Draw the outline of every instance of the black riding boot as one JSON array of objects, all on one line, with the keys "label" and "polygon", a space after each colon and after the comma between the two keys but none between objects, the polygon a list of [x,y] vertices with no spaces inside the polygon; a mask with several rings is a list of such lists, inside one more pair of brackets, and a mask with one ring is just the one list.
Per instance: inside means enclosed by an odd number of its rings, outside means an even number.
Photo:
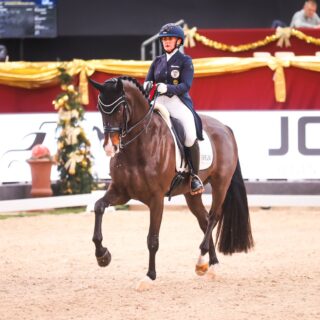
[{"label": "black riding boot", "polygon": [[187,161],[190,168],[191,180],[190,184],[191,186],[191,192],[189,192],[193,195],[198,193],[202,193],[204,190],[204,188],[201,180],[198,176],[200,157],[200,155],[198,141],[196,140],[194,144],[190,147],[185,147],[185,152]]}]

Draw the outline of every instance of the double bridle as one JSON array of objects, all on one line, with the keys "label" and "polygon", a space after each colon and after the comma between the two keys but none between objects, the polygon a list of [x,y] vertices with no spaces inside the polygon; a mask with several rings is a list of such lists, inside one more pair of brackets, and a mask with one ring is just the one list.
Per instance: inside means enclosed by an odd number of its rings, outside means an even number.
[{"label": "double bridle", "polygon": [[[105,124],[104,117],[103,122],[104,134],[108,135],[111,133],[118,133],[120,137],[120,143],[119,148],[122,149],[128,145],[140,136],[148,127],[151,121],[154,108],[154,104],[150,104],[150,108],[144,117],[130,127],[128,124],[130,119],[129,106],[126,99],[124,91],[120,97],[113,101],[112,103],[108,104],[103,103],[99,94],[98,99],[98,108],[100,112],[109,116],[113,114],[121,105],[124,106],[123,118],[123,122],[124,126],[114,127],[110,127]],[[147,120],[147,124],[131,139],[125,142],[122,141],[122,138],[124,138],[133,130],[144,123],[145,120]]]}]

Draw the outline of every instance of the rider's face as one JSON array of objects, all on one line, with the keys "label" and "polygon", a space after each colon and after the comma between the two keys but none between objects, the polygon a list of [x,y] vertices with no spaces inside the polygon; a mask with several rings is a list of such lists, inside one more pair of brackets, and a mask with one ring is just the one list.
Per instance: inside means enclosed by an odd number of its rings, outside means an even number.
[{"label": "rider's face", "polygon": [[168,36],[169,37],[162,37],[161,39],[163,46],[164,50],[168,53],[170,53],[176,48],[177,42],[178,44],[182,41],[176,37],[172,37]]}]

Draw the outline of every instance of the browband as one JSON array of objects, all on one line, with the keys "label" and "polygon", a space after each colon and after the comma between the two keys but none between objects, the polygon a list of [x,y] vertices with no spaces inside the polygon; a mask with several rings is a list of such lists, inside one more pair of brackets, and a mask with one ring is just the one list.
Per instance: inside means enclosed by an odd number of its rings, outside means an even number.
[{"label": "browband", "polygon": [[[100,111],[104,113],[109,115],[113,113],[116,108],[122,103],[126,101],[125,100],[124,96],[120,96],[120,97],[110,104],[104,104],[101,100],[99,94],[98,99],[98,107]],[[104,108],[111,108],[109,107],[114,107],[109,111],[105,110]]]}]

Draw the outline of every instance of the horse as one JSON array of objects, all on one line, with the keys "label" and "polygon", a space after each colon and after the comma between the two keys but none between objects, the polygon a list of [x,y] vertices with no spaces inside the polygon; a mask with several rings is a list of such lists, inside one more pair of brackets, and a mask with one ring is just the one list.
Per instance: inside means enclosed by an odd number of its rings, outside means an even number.
[{"label": "horse", "polygon": [[[137,290],[149,289],[156,281],[156,256],[159,246],[159,232],[163,214],[165,197],[176,174],[175,147],[171,132],[161,116],[154,111],[147,94],[139,82],[131,77],[123,76],[107,80],[103,83],[99,83],[89,78],[90,83],[98,90],[98,108],[102,116],[102,121],[104,129],[104,149],[111,158],[110,163],[110,171],[111,181],[103,197],[96,201],[94,208],[95,216],[94,232],[92,240],[95,245],[95,255],[99,266],[106,267],[111,261],[111,254],[107,248],[102,245],[103,236],[101,228],[104,211],[109,206],[122,205],[133,199],[138,200],[147,206],[150,211],[150,221],[147,239],[147,245],[149,252],[149,262],[147,274],[137,285]],[[213,230],[217,225],[216,242],[219,250],[224,254],[230,255],[236,252],[248,252],[254,245],[251,229],[246,190],[239,163],[237,146],[235,138],[231,129],[212,117],[201,115],[203,128],[207,133],[212,147],[214,160],[208,169],[199,171],[199,175],[204,184],[211,184],[212,203],[209,213],[203,204],[201,194],[190,195],[189,178],[184,179],[172,192],[172,196],[183,194],[189,209],[194,214],[203,233],[204,237],[200,245],[200,253],[196,267],[197,274],[214,278],[218,261],[212,234]]]}]

